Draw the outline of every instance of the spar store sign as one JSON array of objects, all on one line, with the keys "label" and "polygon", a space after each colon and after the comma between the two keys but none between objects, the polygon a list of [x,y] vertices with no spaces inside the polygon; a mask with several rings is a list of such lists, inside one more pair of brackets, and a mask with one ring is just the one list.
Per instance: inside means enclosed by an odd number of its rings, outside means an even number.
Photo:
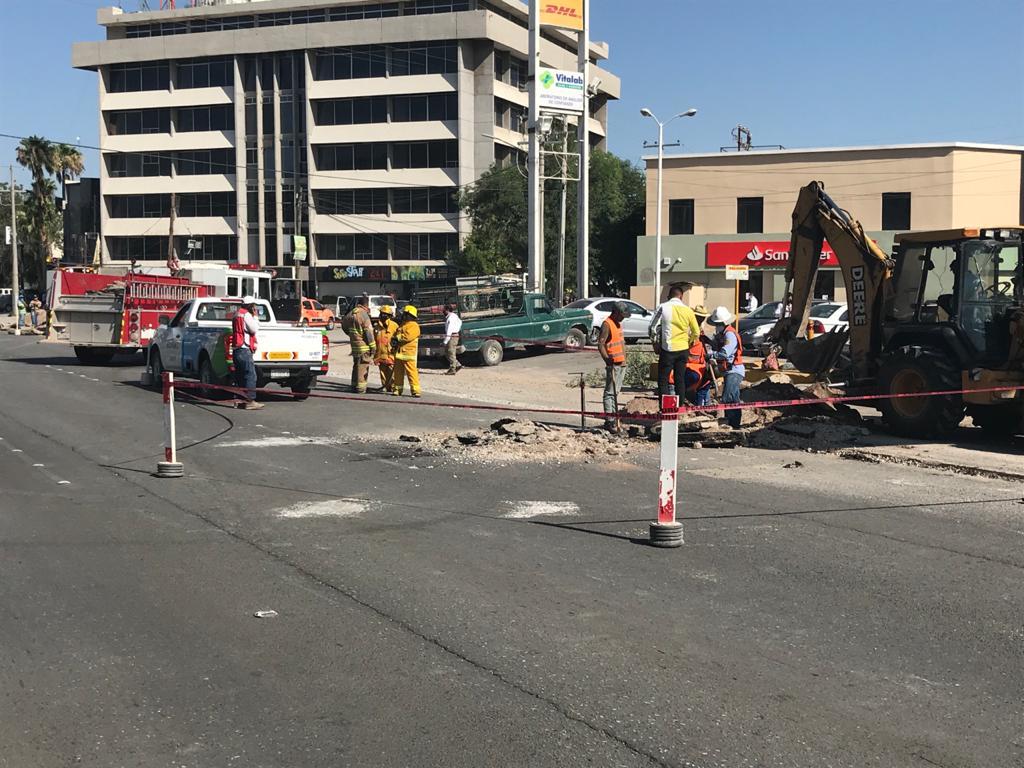
[{"label": "spar store sign", "polygon": [[[788,264],[790,243],[786,241],[739,241],[737,242],[708,242],[706,248],[706,267],[711,268],[720,268],[737,265],[744,265],[754,269],[786,268]],[[823,245],[820,258],[820,266],[838,267],[839,263],[827,240]]]}]

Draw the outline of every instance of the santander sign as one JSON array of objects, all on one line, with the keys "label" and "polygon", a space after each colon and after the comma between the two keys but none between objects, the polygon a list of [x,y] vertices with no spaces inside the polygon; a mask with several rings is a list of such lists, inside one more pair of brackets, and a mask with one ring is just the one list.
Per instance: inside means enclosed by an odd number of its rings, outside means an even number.
[{"label": "santander sign", "polygon": [[[752,268],[784,268],[788,265],[790,243],[786,241],[730,241],[728,242],[709,242],[706,246],[706,266],[710,268],[720,268],[731,265],[746,265]],[[839,264],[831,247],[825,241],[820,257],[822,266],[838,267]]]}]

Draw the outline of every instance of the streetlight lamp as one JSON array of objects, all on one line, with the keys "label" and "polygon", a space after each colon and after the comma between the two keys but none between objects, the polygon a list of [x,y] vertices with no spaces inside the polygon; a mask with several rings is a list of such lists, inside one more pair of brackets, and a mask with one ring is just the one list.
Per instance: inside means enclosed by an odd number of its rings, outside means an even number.
[{"label": "streetlight lamp", "polygon": [[662,251],[663,184],[664,128],[674,120],[685,117],[691,117],[697,114],[697,109],[691,108],[675,115],[667,121],[663,122],[657,118],[651,110],[645,107],[641,109],[641,115],[653,119],[658,125],[657,203],[656,222],[656,252],[654,276],[654,295],[655,307],[660,304]]}]

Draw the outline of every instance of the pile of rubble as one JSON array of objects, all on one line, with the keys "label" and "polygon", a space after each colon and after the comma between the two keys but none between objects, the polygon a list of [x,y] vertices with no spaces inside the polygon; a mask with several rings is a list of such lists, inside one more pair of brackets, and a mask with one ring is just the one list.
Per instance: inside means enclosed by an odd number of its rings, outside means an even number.
[{"label": "pile of rubble", "polygon": [[510,463],[514,462],[563,463],[588,463],[598,458],[625,454],[630,438],[645,438],[642,427],[634,426],[625,428],[622,435],[613,435],[600,429],[580,430],[565,426],[511,418],[503,418],[491,424],[488,428],[456,433],[439,433],[425,435],[419,438],[409,436],[402,439],[412,442],[420,442],[424,450],[441,451],[457,460]]},{"label": "pile of rubble", "polygon": [[[711,410],[683,413],[679,421],[679,445],[700,448],[748,446],[761,448],[824,451],[850,446],[869,433],[862,416],[855,409],[840,403],[818,402],[806,405],[795,405],[793,401],[819,401],[840,394],[824,384],[815,384],[806,389],[796,388],[786,374],[774,374],[756,385],[748,386],[741,390],[741,402],[746,403],[781,403],[777,405],[742,409],[741,429],[733,430],[723,422],[724,411]],[[625,406],[626,417],[648,425],[648,431],[656,434],[660,427],[649,419],[659,412],[657,397],[641,395]]]}]

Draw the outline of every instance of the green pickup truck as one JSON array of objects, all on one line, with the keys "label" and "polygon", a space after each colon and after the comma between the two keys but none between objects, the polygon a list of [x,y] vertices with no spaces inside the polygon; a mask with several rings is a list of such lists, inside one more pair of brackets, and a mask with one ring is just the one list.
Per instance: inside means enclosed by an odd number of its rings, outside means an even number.
[{"label": "green pickup truck", "polygon": [[[555,309],[544,294],[525,293],[521,291],[502,291],[496,301],[485,302],[459,296],[463,324],[460,339],[459,353],[474,354],[484,366],[499,365],[507,348],[553,345],[551,349],[580,350],[585,346],[592,323],[592,314],[587,310]],[[420,355],[427,357],[443,357],[445,353],[444,344],[444,323],[441,318],[441,306],[420,306],[422,339],[420,345]]]}]

